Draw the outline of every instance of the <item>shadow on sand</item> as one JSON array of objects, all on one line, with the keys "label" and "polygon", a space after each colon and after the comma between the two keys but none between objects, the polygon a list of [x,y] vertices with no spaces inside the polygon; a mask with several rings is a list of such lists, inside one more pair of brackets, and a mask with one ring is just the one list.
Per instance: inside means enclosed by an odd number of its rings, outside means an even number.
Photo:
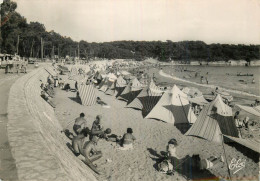
[{"label": "shadow on sand", "polygon": [[82,104],[80,99],[75,97],[70,97],[68,98],[75,102],[79,104]]},{"label": "shadow on sand", "polygon": [[[191,165],[193,157],[186,156],[184,159],[178,160],[177,159],[177,163],[174,167],[175,172],[176,172],[184,177],[188,180],[205,180],[215,178],[217,177],[215,176],[207,170],[202,170],[196,169]],[[152,166],[157,170],[158,170],[158,164],[165,159],[166,152],[161,151],[161,153],[157,153],[157,151],[151,148],[146,149],[148,150],[151,155],[150,159],[151,158],[156,163]]]}]

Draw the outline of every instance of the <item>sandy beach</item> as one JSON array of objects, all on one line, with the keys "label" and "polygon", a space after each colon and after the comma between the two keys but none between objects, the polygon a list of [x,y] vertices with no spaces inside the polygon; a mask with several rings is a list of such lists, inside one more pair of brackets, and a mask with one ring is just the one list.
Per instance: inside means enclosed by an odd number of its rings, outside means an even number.
[{"label": "sandy beach", "polygon": [[[103,151],[103,156],[97,163],[98,167],[104,173],[98,180],[179,180],[204,180],[207,178],[216,178],[227,177],[228,173],[226,164],[217,164],[208,171],[200,173],[194,173],[189,174],[182,172],[177,172],[172,176],[160,173],[156,169],[156,160],[162,151],[166,151],[167,142],[172,138],[176,138],[180,145],[177,150],[177,154],[181,157],[190,156],[198,154],[203,158],[207,158],[212,155],[219,156],[223,153],[223,148],[221,144],[214,143],[201,139],[189,136],[184,136],[174,125],[151,119],[144,119],[140,111],[129,108],[125,108],[126,102],[117,99],[113,96],[107,95],[100,91],[96,90],[97,97],[99,97],[111,107],[106,108],[99,105],[87,106],[83,106],[75,101],[76,92],[67,92],[56,88],[56,95],[55,100],[56,106],[55,113],[63,128],[66,128],[67,124],[76,118],[82,112],[86,113],[86,118],[88,122],[88,127],[91,127],[96,115],[101,114],[104,119],[102,122],[105,128],[111,128],[113,134],[119,135],[123,135],[128,127],[133,128],[133,135],[138,139],[134,145],[134,150],[128,151],[123,151],[115,149],[118,147],[115,143],[102,140],[98,143],[98,148]],[[258,170],[258,164],[244,155],[235,148],[225,144],[225,149],[227,157],[227,162],[230,163],[232,159],[241,159],[246,160],[246,167],[235,173],[231,172],[231,176],[233,180],[257,180]],[[72,124],[68,128],[72,133]],[[107,159],[111,159],[113,162],[107,162]],[[66,80],[67,76],[62,76]]]}]

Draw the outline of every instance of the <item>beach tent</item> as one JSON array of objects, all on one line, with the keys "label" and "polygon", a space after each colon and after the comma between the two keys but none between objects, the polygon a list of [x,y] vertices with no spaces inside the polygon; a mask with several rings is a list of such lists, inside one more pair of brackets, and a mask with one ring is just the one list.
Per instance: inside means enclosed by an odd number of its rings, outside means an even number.
[{"label": "beach tent", "polygon": [[196,136],[212,141],[220,143],[222,142],[222,138],[221,134],[230,135],[228,136],[238,137],[238,133],[232,114],[232,108],[225,104],[222,99],[220,95],[217,95],[214,100],[204,107],[200,113],[197,119],[197,120],[188,131],[185,135]]},{"label": "beach tent", "polygon": [[126,80],[123,80],[125,79],[121,76],[120,75],[116,81],[115,86],[115,96],[118,97],[123,91],[127,85]]},{"label": "beach tent", "polygon": [[172,89],[168,90],[163,94],[161,98],[151,111],[145,118],[156,119],[175,124],[184,123],[193,123],[196,121],[196,117],[191,109],[191,107],[187,98],[187,95],[180,90],[175,84]]},{"label": "beach tent", "polygon": [[83,84],[78,86],[79,90],[79,94],[81,101],[82,105],[86,106],[90,106],[95,104],[96,102],[96,94],[95,89],[93,85],[83,85]]},{"label": "beach tent", "polygon": [[137,80],[139,79],[135,78],[131,81],[130,81],[123,91],[118,98],[119,99],[121,99],[127,101],[131,101],[140,93],[142,89],[142,84]]},{"label": "beach tent", "polygon": [[236,104],[238,105],[235,106],[237,106],[241,109],[247,112],[256,116],[260,117],[260,105],[255,107],[244,106]]},{"label": "beach tent", "polygon": [[106,92],[107,91],[109,87],[111,87],[117,78],[113,73],[109,73],[106,77],[102,85],[99,89],[100,90],[104,92]]},{"label": "beach tent", "polygon": [[246,147],[252,149],[250,150],[254,150],[256,152],[260,153],[260,141],[259,141],[255,139],[246,139],[234,137],[226,135],[223,135],[226,137]]},{"label": "beach tent", "polygon": [[192,103],[199,105],[203,105],[201,106],[208,104],[208,102],[204,97],[202,94],[201,96],[197,96],[193,98],[188,97],[188,100]]},{"label": "beach tent", "polygon": [[129,100],[127,107],[137,109],[139,109],[143,111],[141,112],[149,113],[159,100],[161,97],[163,93],[163,91],[161,91],[159,87],[157,87],[152,79],[151,79],[148,85],[143,89],[142,90],[134,100],[130,102]]},{"label": "beach tent", "polygon": [[182,89],[182,93],[183,92],[189,96],[187,97],[191,97],[202,96],[201,90],[200,92],[197,88],[191,87],[186,87]]},{"label": "beach tent", "polygon": [[[105,93],[111,95],[116,95],[120,92],[121,93],[123,90],[125,86],[126,88],[126,82],[123,78],[122,76],[119,76],[116,80],[111,82],[108,84],[108,88]],[[121,92],[119,91],[121,90]]]}]

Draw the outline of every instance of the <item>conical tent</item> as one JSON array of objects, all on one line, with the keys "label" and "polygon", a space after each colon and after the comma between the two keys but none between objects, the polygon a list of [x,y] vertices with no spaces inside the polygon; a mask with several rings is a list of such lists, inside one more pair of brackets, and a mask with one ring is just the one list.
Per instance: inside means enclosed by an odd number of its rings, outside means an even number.
[{"label": "conical tent", "polygon": [[191,109],[189,102],[187,98],[187,95],[182,92],[175,84],[172,89],[168,90],[164,93],[159,101],[145,118],[158,119],[166,122],[175,124],[182,123],[193,123],[196,121],[196,117]]},{"label": "conical tent", "polygon": [[99,86],[99,90],[105,92],[107,90],[108,82],[108,78],[107,77],[103,79]]},{"label": "conical tent", "polygon": [[220,143],[222,142],[222,138],[221,133],[227,135],[235,137],[238,137],[238,133],[232,114],[232,108],[225,104],[222,99],[220,95],[217,95],[214,100],[203,108],[197,119],[197,120],[188,131],[185,135],[196,136],[212,141]]},{"label": "conical tent", "polygon": [[115,96],[118,97],[123,91],[127,85],[126,80],[123,80],[125,79],[121,76],[120,75],[116,81],[115,88]]},{"label": "conical tent", "polygon": [[145,87],[140,93],[133,101],[128,103],[127,107],[143,110],[145,112],[150,112],[150,110],[154,107],[161,97],[163,93],[163,91],[162,91],[154,84],[153,80],[151,80],[148,86]]},{"label": "conical tent", "polygon": [[135,79],[134,79],[129,83],[121,94],[121,95],[117,98],[122,99],[126,101],[131,101],[140,93],[142,89],[142,85],[137,79],[136,77]]}]

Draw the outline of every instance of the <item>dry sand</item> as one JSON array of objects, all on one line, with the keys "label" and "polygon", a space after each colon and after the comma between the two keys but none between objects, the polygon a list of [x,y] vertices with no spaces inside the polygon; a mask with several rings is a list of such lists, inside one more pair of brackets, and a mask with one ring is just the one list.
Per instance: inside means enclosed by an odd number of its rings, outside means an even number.
[{"label": "dry sand", "polygon": [[[115,99],[115,97],[107,95],[97,90],[96,92],[99,97],[111,107],[105,108],[99,105],[87,106],[83,106],[75,101],[76,93],[64,91],[56,88],[56,96],[54,100],[57,105],[55,111],[56,115],[62,126],[64,128],[82,112],[84,112],[90,129],[97,113],[103,115],[103,124],[105,128],[111,128],[113,133],[117,135],[123,135],[128,127],[133,128],[133,134],[137,139],[134,145],[134,150],[128,151],[123,151],[117,150],[115,143],[100,140],[97,147],[103,151],[103,157],[97,163],[98,167],[105,173],[98,179],[103,180],[148,180],[191,180],[190,175],[179,173],[177,172],[172,176],[160,173],[155,169],[156,160],[157,156],[161,151],[165,151],[167,143],[171,138],[177,139],[180,144],[177,150],[177,154],[182,157],[189,155],[199,154],[203,158],[207,158],[212,155],[219,156],[224,153],[222,145],[214,143],[201,139],[189,136],[184,136],[174,125],[151,119],[144,119],[140,111],[128,108],[125,108],[126,102]],[[258,176],[258,164],[253,161],[234,148],[225,144],[225,147],[228,163],[233,159],[246,159],[246,166],[235,174],[233,169],[231,173],[233,180],[257,180]],[[216,177],[227,177],[228,175],[226,164],[216,164],[209,172],[192,173],[192,179]],[[72,133],[72,124],[68,128]],[[111,159],[113,162],[106,162],[107,159]],[[64,79],[68,76],[63,76]]]}]

